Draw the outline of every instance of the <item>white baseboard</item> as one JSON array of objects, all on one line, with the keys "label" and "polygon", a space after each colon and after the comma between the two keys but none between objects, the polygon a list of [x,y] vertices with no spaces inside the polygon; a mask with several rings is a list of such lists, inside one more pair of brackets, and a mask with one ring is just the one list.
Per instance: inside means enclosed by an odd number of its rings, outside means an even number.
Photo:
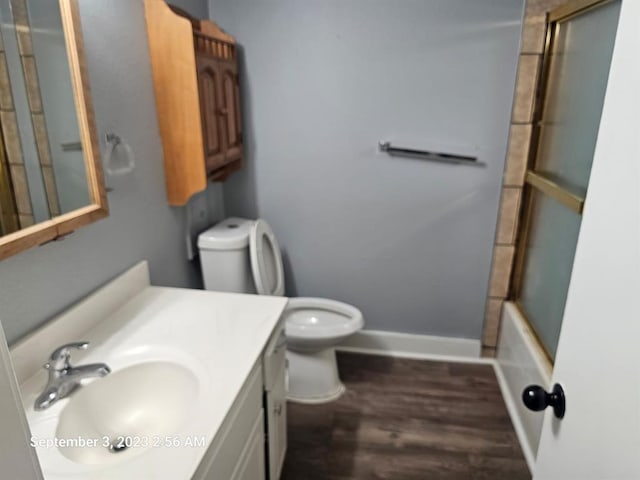
[{"label": "white baseboard", "polygon": [[396,357],[420,359],[428,359],[477,363],[494,363],[491,359],[480,358],[481,348],[481,340],[476,340],[447,337],[442,337],[371,330],[363,330],[345,340],[336,350],[341,351],[366,354],[373,354]]}]

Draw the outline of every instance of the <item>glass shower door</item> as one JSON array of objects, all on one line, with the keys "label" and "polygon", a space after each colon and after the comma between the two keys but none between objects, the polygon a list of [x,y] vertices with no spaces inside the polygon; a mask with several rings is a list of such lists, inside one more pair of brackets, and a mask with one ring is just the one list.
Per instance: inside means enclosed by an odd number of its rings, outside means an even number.
[{"label": "glass shower door", "polygon": [[551,360],[555,357],[577,241],[603,106],[621,4],[619,1],[582,1],[558,9],[550,14],[542,80],[532,143],[532,164],[526,174],[525,197],[523,216],[515,274],[514,291],[516,300]]}]

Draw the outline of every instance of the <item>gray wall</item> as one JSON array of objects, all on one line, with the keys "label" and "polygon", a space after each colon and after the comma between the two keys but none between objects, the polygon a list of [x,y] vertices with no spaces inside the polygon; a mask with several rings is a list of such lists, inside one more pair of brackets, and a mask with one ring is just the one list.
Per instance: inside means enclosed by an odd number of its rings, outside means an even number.
[{"label": "gray wall", "polygon": [[192,16],[198,18],[208,18],[208,7],[207,0],[171,0],[167,3],[180,7],[184,9]]},{"label": "gray wall", "polygon": [[[363,309],[368,329],[476,338],[481,335],[517,64],[523,0],[308,0],[210,0],[211,17],[237,38],[244,51],[243,88],[248,156],[246,169],[225,185],[226,213],[266,219],[271,223],[285,253],[289,295],[322,296],[349,302]],[[486,168],[443,165],[417,160],[391,158],[376,151],[377,142],[383,139],[420,148],[477,154]]]},{"label": "gray wall", "polygon": [[[162,152],[157,121],[142,0],[80,0],[94,104],[100,134],[110,131],[123,134],[136,153],[137,169],[128,176],[107,179],[107,184],[115,190],[108,196],[111,213],[107,219],[83,228],[62,241],[31,250],[0,262],[0,318],[10,343],[39,325],[138,261],[149,259],[152,279],[155,284],[173,286],[200,286],[198,267],[186,261],[185,210],[167,207],[162,160]],[[220,216],[219,189],[211,188],[208,194],[197,199],[193,216],[206,223],[214,221],[206,216]],[[199,14],[206,13],[206,5],[202,2],[189,1],[187,9],[199,4]]]}]

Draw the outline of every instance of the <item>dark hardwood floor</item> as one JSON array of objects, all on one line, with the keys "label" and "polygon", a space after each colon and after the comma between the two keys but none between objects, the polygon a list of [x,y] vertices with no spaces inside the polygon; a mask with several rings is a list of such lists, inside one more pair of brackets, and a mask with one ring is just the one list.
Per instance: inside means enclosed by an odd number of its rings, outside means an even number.
[{"label": "dark hardwood floor", "polygon": [[316,406],[288,403],[289,445],[282,480],[527,480],[531,478],[499,389],[492,367],[485,365],[394,359],[386,357],[340,353],[338,359],[342,379],[348,390],[337,402]]}]

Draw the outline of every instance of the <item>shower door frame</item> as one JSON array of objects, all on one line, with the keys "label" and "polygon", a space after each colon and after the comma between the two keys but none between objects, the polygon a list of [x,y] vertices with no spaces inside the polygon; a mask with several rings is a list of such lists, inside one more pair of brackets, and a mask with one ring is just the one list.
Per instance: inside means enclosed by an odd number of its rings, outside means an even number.
[{"label": "shower door frame", "polygon": [[587,12],[601,7],[617,0],[576,0],[548,12],[546,20],[546,34],[542,60],[542,66],[538,77],[533,115],[533,123],[523,193],[517,237],[514,266],[510,286],[509,298],[514,303],[529,326],[541,350],[550,364],[554,365],[554,357],[541,339],[534,324],[530,320],[520,299],[523,285],[525,265],[527,257],[527,246],[531,231],[534,192],[554,199],[581,217],[586,196],[582,197],[572,192],[535,170],[541,159],[540,148],[544,109],[551,81],[550,76],[555,43],[556,24],[568,21]]}]

